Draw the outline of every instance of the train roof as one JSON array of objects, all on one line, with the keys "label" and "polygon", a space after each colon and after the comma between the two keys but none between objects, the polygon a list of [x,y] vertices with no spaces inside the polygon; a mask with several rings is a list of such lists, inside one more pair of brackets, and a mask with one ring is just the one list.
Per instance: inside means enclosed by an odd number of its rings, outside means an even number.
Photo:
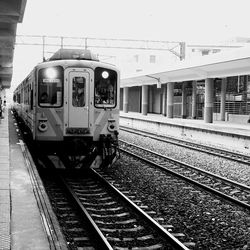
[{"label": "train roof", "polygon": [[60,60],[75,59],[82,60],[99,61],[98,57],[89,50],[83,49],[67,49],[61,48],[63,49],[60,49],[51,56],[48,60],[49,61]]}]

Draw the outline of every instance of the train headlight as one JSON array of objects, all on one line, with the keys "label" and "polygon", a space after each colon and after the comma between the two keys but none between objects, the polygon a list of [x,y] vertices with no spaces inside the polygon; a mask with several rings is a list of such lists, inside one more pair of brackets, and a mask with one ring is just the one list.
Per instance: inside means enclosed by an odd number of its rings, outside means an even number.
[{"label": "train headlight", "polygon": [[39,126],[38,127],[39,131],[43,132],[47,131],[48,127],[47,122],[43,121],[41,122],[39,122]]},{"label": "train headlight", "polygon": [[53,68],[47,68],[45,72],[45,76],[50,79],[56,78],[57,74],[57,71]]},{"label": "train headlight", "polygon": [[102,74],[103,79],[107,79],[109,76],[109,72],[107,71],[103,71]]}]

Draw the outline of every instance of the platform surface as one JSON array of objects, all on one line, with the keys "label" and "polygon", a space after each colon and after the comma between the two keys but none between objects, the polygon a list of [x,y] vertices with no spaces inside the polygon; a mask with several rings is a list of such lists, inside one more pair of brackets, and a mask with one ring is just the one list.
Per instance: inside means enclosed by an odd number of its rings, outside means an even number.
[{"label": "platform surface", "polygon": [[233,134],[241,135],[250,137],[250,123],[244,124],[238,124],[227,121],[213,121],[213,123],[207,123],[203,120],[190,119],[172,118],[168,118],[160,114],[152,114],[142,115],[141,113],[133,112],[123,113],[125,112],[120,111],[120,116],[126,118],[126,117],[131,118],[140,119],[158,122],[165,123],[182,126],[204,129]]},{"label": "platform surface", "polygon": [[9,116],[7,110],[6,110],[0,124],[0,250],[37,250],[50,249],[48,238],[43,226],[40,213],[31,183],[31,180],[27,169],[18,138],[15,126],[8,120],[13,118]]}]

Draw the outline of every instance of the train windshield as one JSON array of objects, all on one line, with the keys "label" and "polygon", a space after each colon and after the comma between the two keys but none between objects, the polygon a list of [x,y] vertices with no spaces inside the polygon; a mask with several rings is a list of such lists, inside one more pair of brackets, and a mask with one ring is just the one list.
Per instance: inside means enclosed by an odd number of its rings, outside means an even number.
[{"label": "train windshield", "polygon": [[115,108],[117,104],[117,74],[115,71],[99,67],[95,69],[95,95],[94,97],[95,107],[100,108]]},{"label": "train windshield", "polygon": [[62,67],[58,66],[56,67],[52,67],[48,68],[40,69],[38,73],[38,94],[39,106],[44,107],[58,107],[62,106],[62,101],[63,71]]}]

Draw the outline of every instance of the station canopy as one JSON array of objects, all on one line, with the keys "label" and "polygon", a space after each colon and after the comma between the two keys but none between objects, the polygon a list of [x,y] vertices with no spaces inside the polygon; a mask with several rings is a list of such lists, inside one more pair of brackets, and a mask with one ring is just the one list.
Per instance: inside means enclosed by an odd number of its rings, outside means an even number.
[{"label": "station canopy", "polygon": [[232,76],[245,75],[250,74],[250,47],[244,47],[242,48],[235,49],[229,52],[221,52],[210,55],[203,56],[195,59],[182,61],[175,65],[170,67],[166,67],[160,70],[152,72],[137,73],[121,80],[121,87],[127,87],[147,85],[162,84],[170,82],[182,82],[196,80],[202,80],[208,78],[223,78]]},{"label": "station canopy", "polygon": [[11,81],[12,77],[13,67],[13,58],[15,42],[16,34],[17,23],[22,22],[25,8],[26,4],[26,0],[0,0],[0,90],[3,88],[10,88]]}]

